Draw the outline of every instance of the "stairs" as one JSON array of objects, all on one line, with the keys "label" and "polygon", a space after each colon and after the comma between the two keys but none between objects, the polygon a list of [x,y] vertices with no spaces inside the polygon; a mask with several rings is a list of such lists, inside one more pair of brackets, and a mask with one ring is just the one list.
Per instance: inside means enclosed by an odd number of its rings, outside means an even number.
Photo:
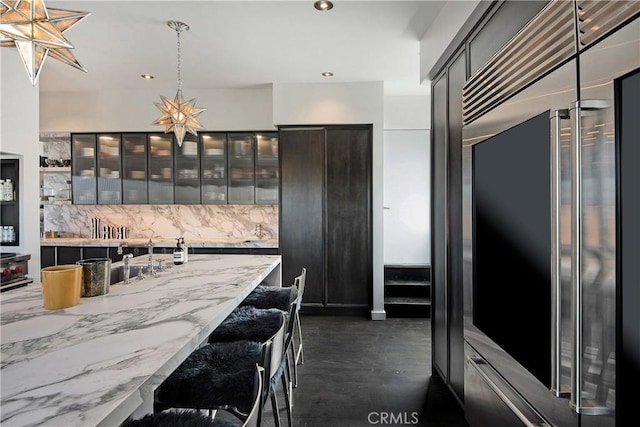
[{"label": "stairs", "polygon": [[384,274],[385,310],[388,317],[430,317],[431,311],[431,303],[430,266],[424,265],[385,265]]}]

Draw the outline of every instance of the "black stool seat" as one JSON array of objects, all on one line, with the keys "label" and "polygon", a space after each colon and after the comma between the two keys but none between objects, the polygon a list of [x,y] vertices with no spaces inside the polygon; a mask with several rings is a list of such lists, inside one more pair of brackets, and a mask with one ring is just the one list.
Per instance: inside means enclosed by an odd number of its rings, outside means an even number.
[{"label": "black stool seat", "polygon": [[142,418],[134,420],[126,420],[120,427],[237,427],[240,425],[227,420],[216,420],[197,412],[189,411],[181,411],[177,412],[163,412],[155,414],[151,414],[147,415]]},{"label": "black stool seat", "polygon": [[266,309],[275,308],[283,311],[288,312],[290,303],[294,301],[297,297],[297,289],[294,287],[277,287],[265,285],[259,285],[241,302],[240,306],[252,306],[261,309]]},{"label": "black stool seat", "polygon": [[155,392],[154,413],[170,408],[211,409],[225,407],[234,408],[245,414],[251,410],[253,402],[256,363],[261,363],[262,353],[261,343],[244,340],[234,342],[209,344],[193,352],[161,385]]},{"label": "black stool seat", "polygon": [[282,321],[282,311],[275,309],[259,309],[252,306],[243,306],[235,309],[209,336],[209,342],[230,342],[244,340],[254,341],[263,343],[270,339],[273,334],[279,329]]}]

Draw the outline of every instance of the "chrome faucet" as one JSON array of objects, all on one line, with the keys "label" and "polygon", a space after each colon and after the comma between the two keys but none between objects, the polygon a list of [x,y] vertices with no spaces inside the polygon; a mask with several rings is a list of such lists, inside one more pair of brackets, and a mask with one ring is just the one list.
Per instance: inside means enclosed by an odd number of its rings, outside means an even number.
[{"label": "chrome faucet", "polygon": [[148,273],[152,275],[156,274],[153,267],[153,249],[155,245],[149,237],[149,241],[143,245],[137,244],[130,244],[127,242],[120,242],[117,251],[118,255],[123,255],[123,247],[144,247],[148,249]]}]

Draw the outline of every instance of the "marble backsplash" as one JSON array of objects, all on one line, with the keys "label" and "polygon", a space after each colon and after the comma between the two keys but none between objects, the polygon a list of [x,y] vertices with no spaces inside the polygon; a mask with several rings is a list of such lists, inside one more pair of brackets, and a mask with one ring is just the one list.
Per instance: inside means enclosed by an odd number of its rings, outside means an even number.
[{"label": "marble backsplash", "polygon": [[41,132],[39,137],[40,143],[40,152],[42,156],[55,160],[67,160],[71,158],[71,152],[70,133],[62,132]]},{"label": "marble backsplash", "polygon": [[259,225],[264,235],[261,239],[278,239],[278,207],[274,205],[76,205],[55,203],[44,205],[44,231],[57,231],[61,236],[68,237],[91,238],[91,218],[100,218],[102,225],[122,226],[129,227],[129,238],[171,238],[184,237],[187,241],[191,239],[225,239],[230,238],[257,239],[256,232]]}]

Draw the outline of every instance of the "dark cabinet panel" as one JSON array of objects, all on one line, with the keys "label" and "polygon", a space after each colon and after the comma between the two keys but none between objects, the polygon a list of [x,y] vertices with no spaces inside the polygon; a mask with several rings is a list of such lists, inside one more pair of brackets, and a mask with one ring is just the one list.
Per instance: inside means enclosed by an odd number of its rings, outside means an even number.
[{"label": "dark cabinet panel", "polygon": [[57,265],[75,264],[78,260],[82,259],[82,247],[67,247],[61,246],[57,248]]},{"label": "dark cabinet panel", "polygon": [[[278,255],[280,252],[279,248],[250,248],[249,251],[250,254],[259,255]],[[288,283],[293,283],[293,281],[289,282],[283,282],[283,285],[288,285]]]},{"label": "dark cabinet panel", "polygon": [[460,399],[463,399],[464,383],[464,350],[463,327],[463,272],[462,193],[463,189],[462,176],[462,88],[466,80],[465,56],[462,52],[450,66],[448,75],[449,93],[448,141],[449,163],[448,178],[449,182],[448,189],[449,222],[448,227],[449,238],[448,271],[447,289],[449,298],[449,380],[452,387]]},{"label": "dark cabinet panel", "polygon": [[56,265],[56,247],[45,246],[41,246],[40,254],[41,256],[41,266],[42,268]]},{"label": "dark cabinet panel", "polygon": [[108,247],[84,247],[82,250],[82,259],[101,258],[108,258],[110,254]]},{"label": "dark cabinet panel", "polygon": [[432,128],[432,154],[431,158],[432,174],[432,227],[432,288],[433,324],[432,328],[433,350],[433,363],[439,370],[444,379],[448,384],[448,322],[447,289],[447,201],[448,185],[447,181],[448,167],[447,125],[447,75],[443,74],[433,85],[432,90],[433,113]]},{"label": "dark cabinet panel", "polygon": [[328,304],[370,305],[372,258],[370,237],[371,221],[371,135],[368,129],[328,129],[326,141],[326,210],[327,214],[326,235],[326,257],[328,266],[326,275]]},{"label": "dark cabinet panel", "polygon": [[305,303],[323,303],[325,299],[324,278],[323,197],[324,175],[324,129],[282,129],[279,135],[281,172],[281,189],[279,242],[282,255],[283,284],[291,284],[303,267],[307,268],[307,275],[304,299]]}]

